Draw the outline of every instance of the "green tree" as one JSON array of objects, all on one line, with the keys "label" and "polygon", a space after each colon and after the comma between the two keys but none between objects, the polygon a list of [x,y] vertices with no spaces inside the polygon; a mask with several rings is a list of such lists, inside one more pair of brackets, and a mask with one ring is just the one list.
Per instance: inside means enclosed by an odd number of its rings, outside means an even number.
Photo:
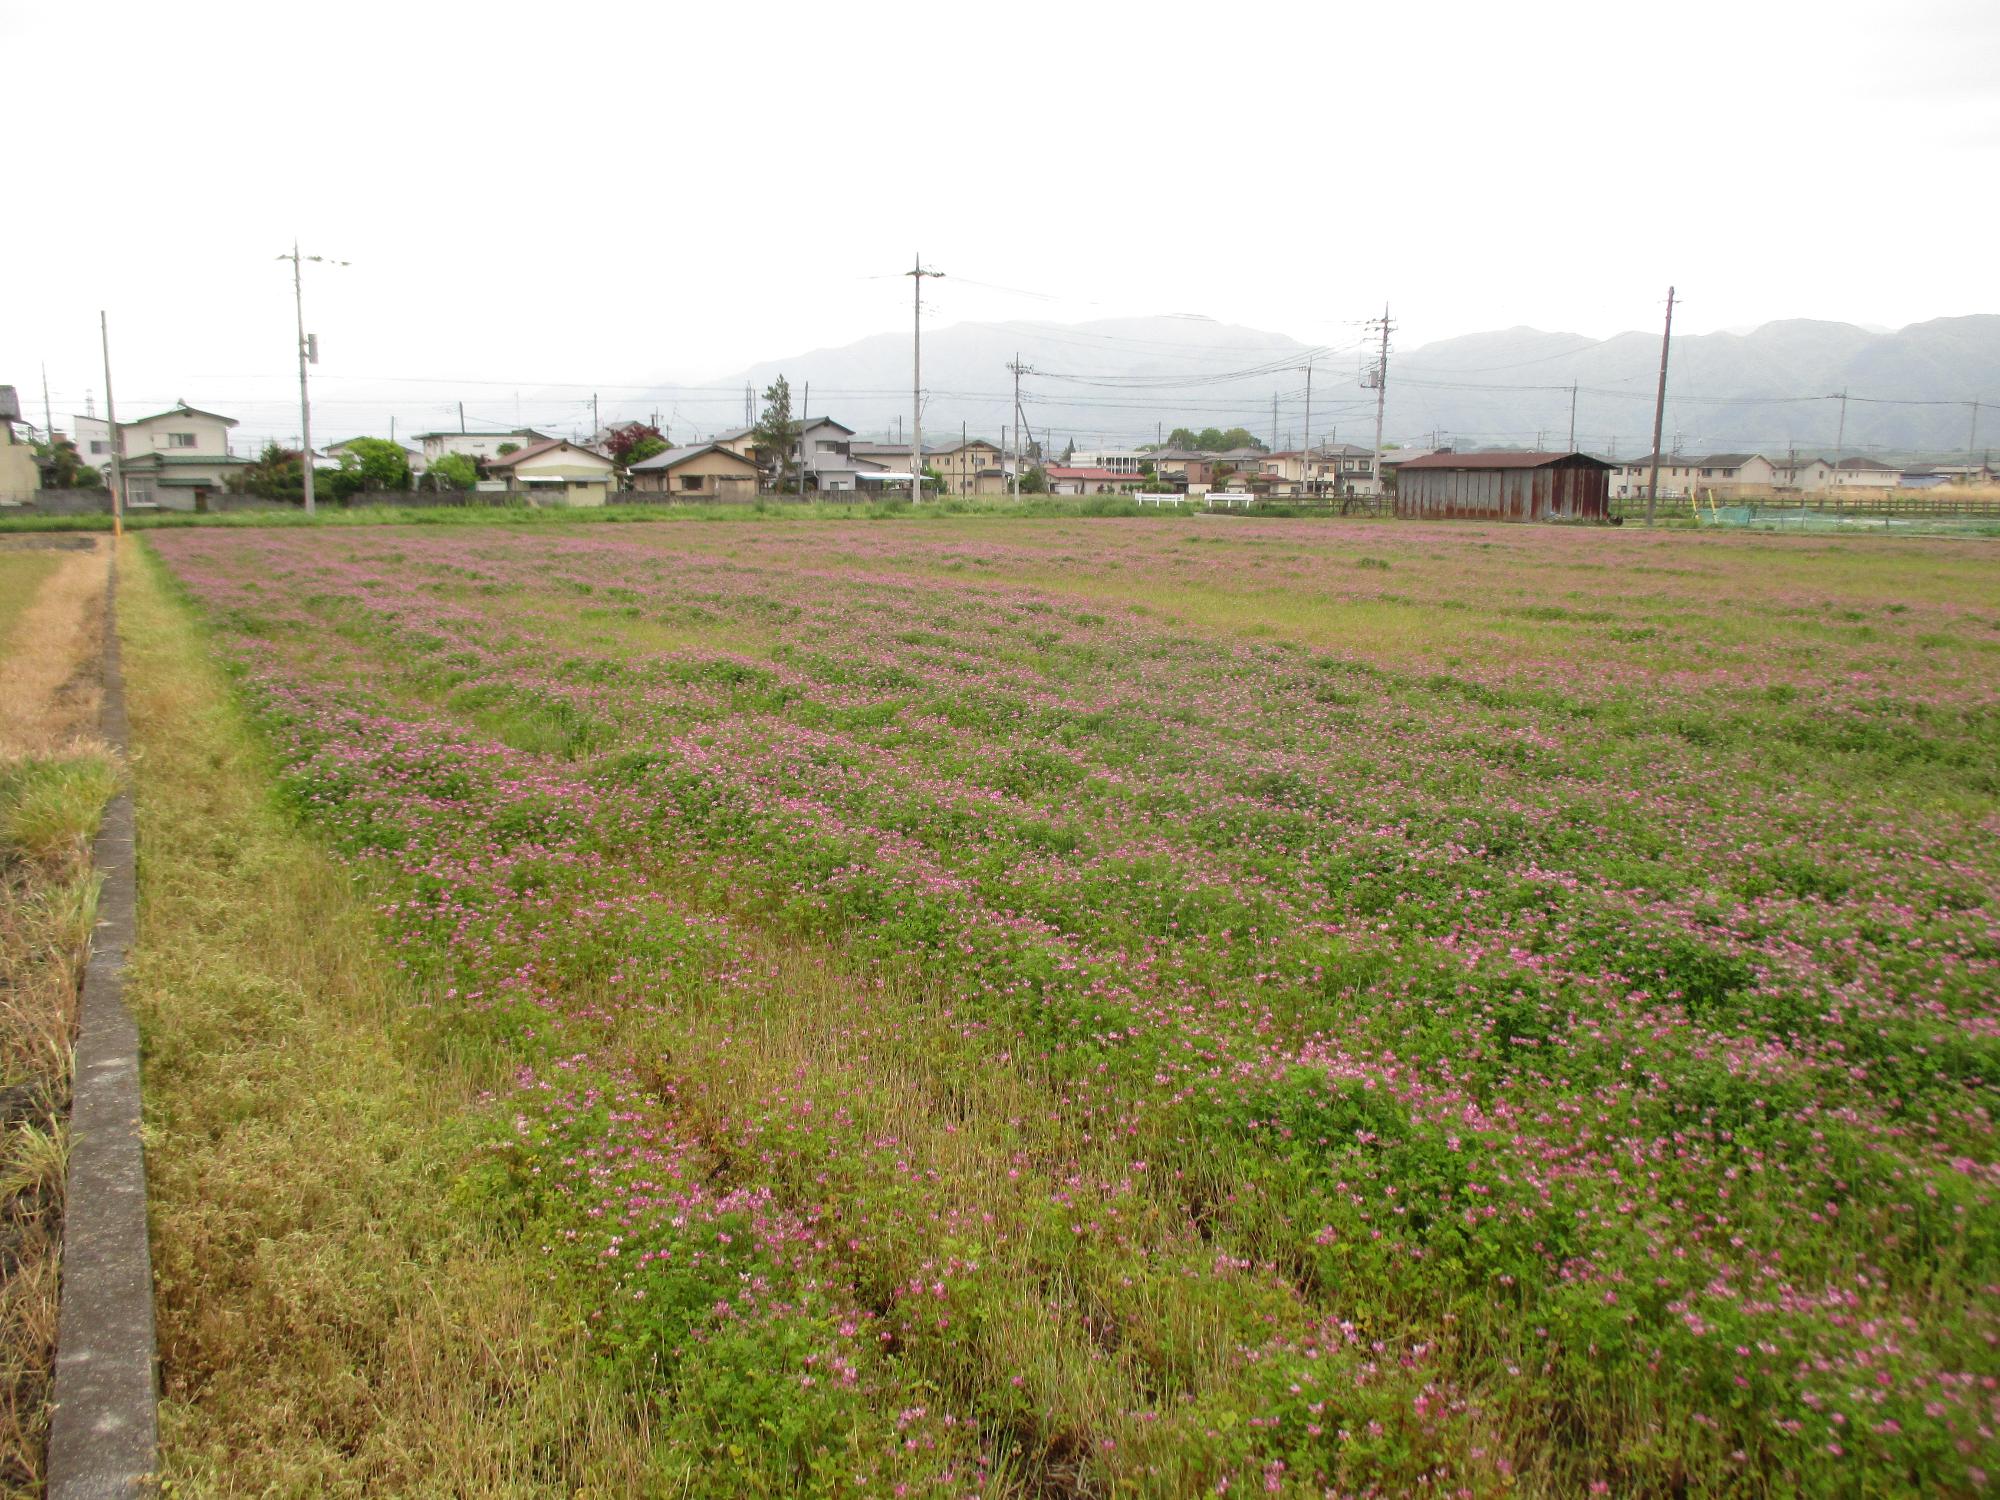
[{"label": "green tree", "polygon": [[765,408],[752,434],[753,445],[760,451],[765,462],[775,464],[779,491],[783,491],[793,448],[799,441],[800,425],[792,416],[792,400],[788,380],[781,374],[764,393]]},{"label": "green tree", "polygon": [[1166,447],[1182,450],[1192,450],[1200,447],[1199,435],[1192,429],[1185,427],[1177,427],[1167,436]]},{"label": "green tree", "polygon": [[432,462],[427,469],[439,488],[463,491],[472,489],[477,481],[477,467],[470,456],[448,452]]},{"label": "green tree", "polygon": [[58,438],[52,442],[36,441],[31,444],[41,486],[50,489],[79,489],[99,487],[103,481],[98,471],[83,462],[78,447],[68,438]]},{"label": "green tree", "polygon": [[259,457],[232,478],[231,483],[238,491],[267,499],[303,504],[303,467],[299,451],[283,448],[274,441],[266,445]]},{"label": "green tree", "polygon": [[656,433],[651,435],[641,436],[634,440],[626,450],[624,462],[627,467],[667,451],[670,445]]},{"label": "green tree", "polygon": [[510,441],[499,444],[495,451],[497,456],[505,456],[520,450],[522,445]]},{"label": "green tree", "polygon": [[1025,471],[1021,477],[1020,487],[1022,493],[1040,495],[1049,493],[1049,482],[1046,469],[1038,463]]},{"label": "green tree", "polygon": [[354,474],[359,482],[356,489],[368,491],[400,491],[409,488],[410,474],[407,454],[400,444],[377,438],[357,438],[348,443],[341,457],[341,472]]}]

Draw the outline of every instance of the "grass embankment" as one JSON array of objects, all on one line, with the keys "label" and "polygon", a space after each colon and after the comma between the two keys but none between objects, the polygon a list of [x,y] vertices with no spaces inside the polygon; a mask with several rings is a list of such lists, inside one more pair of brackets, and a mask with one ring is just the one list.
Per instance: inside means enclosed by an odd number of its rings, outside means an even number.
[{"label": "grass embankment", "polygon": [[120,595],[142,856],[140,931],[126,993],[145,1035],[145,1100],[161,1359],[163,1472],[181,1493],[631,1493],[647,1440],[644,1426],[583,1367],[579,1322],[534,1259],[453,1208],[450,1191],[467,1143],[457,1118],[492,1078],[477,1054],[443,1055],[339,870],[271,804],[272,773],[189,619],[139,545],[129,542]]},{"label": "grass embankment", "polygon": [[89,844],[118,778],[114,759],[86,733],[95,719],[104,557],[93,543],[81,547],[0,550],[0,1429],[0,1492],[33,1494],[41,1487],[56,1328],[75,1006],[95,913],[97,884]]}]

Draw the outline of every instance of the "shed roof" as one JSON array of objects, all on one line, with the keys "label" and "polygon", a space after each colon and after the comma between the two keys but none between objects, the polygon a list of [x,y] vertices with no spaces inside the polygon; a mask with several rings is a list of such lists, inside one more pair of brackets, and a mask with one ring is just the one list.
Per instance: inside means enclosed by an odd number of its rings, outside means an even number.
[{"label": "shed roof", "polygon": [[1724,453],[1710,455],[1691,461],[1698,466],[1709,467],[1738,467],[1762,456],[1754,453]]},{"label": "shed roof", "polygon": [[704,454],[714,453],[738,463],[754,472],[757,466],[750,460],[717,442],[711,442],[673,448],[632,465],[632,472],[654,472],[670,470]]},{"label": "shed roof", "polygon": [[1893,467],[1874,459],[1863,456],[1855,456],[1840,460],[1835,467],[1844,470],[1858,470],[1888,472],[1896,472]]},{"label": "shed roof", "polygon": [[1613,467],[1611,463],[1582,452],[1492,452],[1456,453],[1446,451],[1433,453],[1403,461],[1401,469],[1520,469],[1539,468],[1574,461],[1605,469]]},{"label": "shed roof", "polygon": [[611,460],[593,450],[562,439],[548,439],[518,449],[513,452],[486,460],[488,468],[512,468],[527,460],[556,452],[565,451],[571,452],[610,464]]}]

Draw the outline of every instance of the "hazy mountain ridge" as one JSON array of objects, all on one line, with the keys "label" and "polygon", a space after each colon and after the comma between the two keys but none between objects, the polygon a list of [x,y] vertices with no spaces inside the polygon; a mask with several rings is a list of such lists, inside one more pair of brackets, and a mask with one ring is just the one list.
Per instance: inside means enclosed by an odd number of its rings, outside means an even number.
[{"label": "hazy mountain ridge", "polygon": [[[1134,445],[1176,425],[1245,425],[1268,440],[1297,441],[1304,433],[1304,343],[1287,335],[1189,317],[1146,317],[1068,324],[1021,321],[946,325],[924,333],[925,437],[934,441],[966,432],[998,439],[1011,414],[1010,360],[1017,354],[1037,371],[1021,387],[1031,429],[1056,443]],[[1971,430],[1970,400],[2000,399],[2000,314],[1935,319],[1883,334],[1841,322],[1796,318],[1768,323],[1747,334],[1722,332],[1674,337],[1665,442],[1684,451],[1831,451],[1841,424],[1836,392],[1849,390],[1844,449],[1849,452],[1963,452]],[[1604,339],[1519,327],[1474,333],[1392,353],[1385,433],[1391,441],[1427,441],[1433,433],[1458,445],[1560,446],[1568,442],[1573,382],[1578,446],[1631,456],[1649,446],[1659,334],[1633,330]],[[876,437],[908,422],[911,342],[906,330],[758,364],[727,379],[761,390],[783,372],[801,401],[810,383],[812,408]],[[1373,435],[1373,396],[1358,379],[1370,355],[1358,330],[1314,363],[1312,435],[1366,443]],[[2000,437],[2000,410],[1983,411],[1981,445]],[[1215,377],[1282,362],[1285,366],[1241,380]],[[1945,403],[1931,406],[1882,404],[1869,397]],[[1272,394],[1281,397],[1274,430]]]}]

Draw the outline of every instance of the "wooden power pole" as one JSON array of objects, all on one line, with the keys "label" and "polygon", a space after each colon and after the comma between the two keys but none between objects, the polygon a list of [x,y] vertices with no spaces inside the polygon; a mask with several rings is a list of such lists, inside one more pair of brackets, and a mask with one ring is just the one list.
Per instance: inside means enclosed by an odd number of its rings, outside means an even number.
[{"label": "wooden power pole", "polygon": [[1675,288],[1670,286],[1667,306],[1656,400],[1656,409],[1649,480],[1648,486],[1646,519],[1649,527],[1654,524],[1663,431],[1664,405],[1667,384],[1672,318],[1675,299]]}]

